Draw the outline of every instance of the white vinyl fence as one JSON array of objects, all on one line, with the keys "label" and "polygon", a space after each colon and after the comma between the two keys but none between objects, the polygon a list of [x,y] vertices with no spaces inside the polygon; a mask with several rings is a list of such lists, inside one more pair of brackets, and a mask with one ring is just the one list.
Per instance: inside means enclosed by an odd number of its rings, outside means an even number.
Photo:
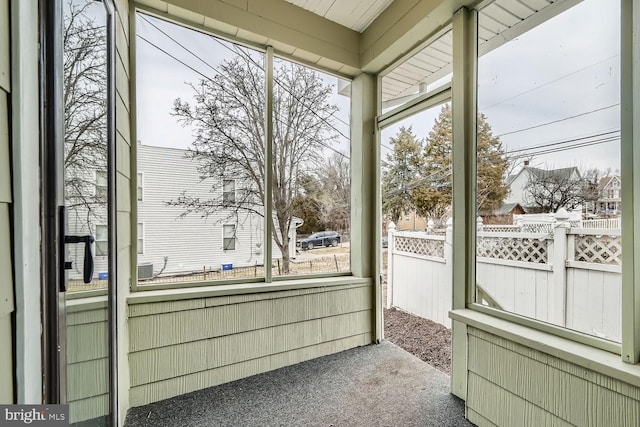
[{"label": "white vinyl fence", "polygon": [[[538,226],[539,232],[525,232],[510,226],[500,231],[500,226],[484,226],[479,221],[478,230],[476,279],[478,301],[511,312],[619,342],[621,330],[621,238],[619,229],[598,229],[570,227],[570,221]],[[450,227],[443,236],[418,232],[396,232],[392,229],[389,234],[387,306],[392,306],[451,327],[448,315],[451,305],[452,287],[451,283],[452,233]]]}]

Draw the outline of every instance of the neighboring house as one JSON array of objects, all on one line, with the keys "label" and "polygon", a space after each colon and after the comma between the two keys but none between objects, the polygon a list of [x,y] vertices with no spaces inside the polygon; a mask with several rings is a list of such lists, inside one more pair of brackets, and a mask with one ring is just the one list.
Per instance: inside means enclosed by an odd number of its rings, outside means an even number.
[{"label": "neighboring house", "polygon": [[482,211],[478,214],[483,218],[483,224],[513,224],[513,215],[522,215],[527,213],[525,209],[518,203],[504,203],[501,207],[492,211]]},{"label": "neighboring house", "polygon": [[424,231],[427,227],[427,220],[423,217],[417,214],[415,210],[410,210],[412,211],[402,213],[398,222],[396,225],[396,230],[400,231],[405,230],[420,230]]},{"label": "neighboring house", "polygon": [[595,213],[612,214],[619,214],[621,210],[621,177],[617,175],[606,177],[601,179],[598,184],[598,188],[600,197],[595,204]]},{"label": "neighboring house", "polygon": [[506,205],[518,203],[527,212],[535,212],[539,207],[531,205],[531,196],[526,188],[527,185],[531,179],[540,178],[546,178],[553,176],[563,179],[580,179],[580,174],[577,167],[573,167],[554,169],[542,169],[531,167],[527,161],[519,172],[507,178],[507,184],[509,185],[510,191],[503,203]]},{"label": "neighboring house", "polygon": [[[139,269],[145,277],[162,271],[162,275],[221,269],[222,264],[232,264],[234,268],[264,264],[264,236],[263,217],[257,213],[238,212],[230,209],[217,211],[207,216],[197,211],[181,217],[185,208],[178,206],[168,206],[167,202],[178,199],[184,192],[203,201],[212,199],[232,203],[236,196],[236,180],[224,176],[222,185],[211,178],[201,180],[197,161],[186,157],[186,150],[138,144],[138,185],[136,190],[138,207],[138,264],[144,267]],[[107,270],[107,232],[106,221],[95,220],[88,223],[75,219],[69,221],[69,229],[76,233],[91,234],[96,237],[94,278]],[[70,258],[74,260],[74,268],[68,277],[75,279],[82,278],[82,245],[72,245]],[[295,218],[289,234],[290,241],[289,254],[292,260],[296,255],[296,228],[303,223],[303,219]],[[273,259],[282,257],[276,244],[272,239]],[[99,192],[100,180],[98,175],[95,186]],[[81,213],[74,217],[84,218]]]}]

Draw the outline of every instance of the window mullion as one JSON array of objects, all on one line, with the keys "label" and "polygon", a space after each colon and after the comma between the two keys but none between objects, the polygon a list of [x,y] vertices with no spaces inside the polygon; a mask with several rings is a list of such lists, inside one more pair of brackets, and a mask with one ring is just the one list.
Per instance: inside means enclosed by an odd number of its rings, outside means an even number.
[{"label": "window mullion", "polygon": [[273,46],[268,46],[266,51],[265,62],[265,131],[264,176],[265,178],[264,185],[264,268],[265,282],[269,283],[272,282],[272,238],[272,205],[273,171],[272,167],[273,159]]},{"label": "window mullion", "polygon": [[640,126],[640,109],[634,108],[634,99],[640,99],[640,80],[634,77],[637,73],[637,62],[640,57],[636,48],[640,31],[640,25],[638,19],[640,8],[636,3],[630,0],[622,0],[621,19],[621,154],[621,172],[623,185],[621,189],[622,195],[622,252],[625,258],[622,264],[622,360],[634,364],[640,362],[640,282],[635,278],[640,277],[640,260],[638,260],[640,252],[640,222],[634,221],[634,212],[640,212],[640,132],[635,132],[635,125]]}]

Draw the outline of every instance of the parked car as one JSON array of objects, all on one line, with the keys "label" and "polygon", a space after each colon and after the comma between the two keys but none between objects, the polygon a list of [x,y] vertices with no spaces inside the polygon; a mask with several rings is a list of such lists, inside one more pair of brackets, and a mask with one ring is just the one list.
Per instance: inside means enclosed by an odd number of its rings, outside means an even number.
[{"label": "parked car", "polygon": [[338,232],[334,231],[323,231],[315,233],[304,239],[300,240],[300,246],[302,250],[310,250],[316,247],[322,247],[337,246],[341,241],[341,236]]}]

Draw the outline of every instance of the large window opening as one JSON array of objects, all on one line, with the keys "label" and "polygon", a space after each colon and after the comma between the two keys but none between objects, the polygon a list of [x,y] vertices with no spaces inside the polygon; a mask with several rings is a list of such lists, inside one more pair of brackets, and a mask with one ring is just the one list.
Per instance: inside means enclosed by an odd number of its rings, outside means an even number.
[{"label": "large window opening", "polygon": [[[144,252],[138,255],[140,285],[148,285],[240,279],[254,281],[269,280],[272,276],[350,273],[350,166],[349,117],[350,105],[349,82],[287,60],[276,58],[270,71],[265,52],[243,46],[141,13],[137,13],[137,166],[144,179],[144,188],[138,183],[138,221],[144,224]],[[267,128],[266,114],[268,105],[272,105],[272,126]],[[267,75],[273,84],[268,88]],[[270,146],[271,156],[264,155]]]},{"label": "large window opening", "polygon": [[137,38],[137,169],[144,177],[144,194],[138,202],[138,222],[144,223],[144,251],[138,257],[140,284],[154,284],[264,277],[263,258],[259,250],[264,238],[263,174],[264,166],[264,53],[138,12],[136,16]]},{"label": "large window opening", "polygon": [[477,193],[476,302],[495,308],[615,342],[621,341],[621,186],[625,185],[620,172],[620,2],[585,0],[494,49],[493,33],[500,32],[499,6],[491,4],[479,12],[477,167]]},{"label": "large window opening", "polygon": [[308,275],[350,272],[351,162],[349,118],[350,106],[350,86],[348,81],[327,74],[280,58],[274,61],[273,109],[272,186],[273,245],[272,266],[274,276],[301,274]]},{"label": "large window opening", "polygon": [[381,131],[382,187],[382,271],[385,338],[441,370],[450,372],[451,343],[450,322],[448,315],[452,302],[452,203],[452,114],[450,102],[438,103],[385,128]]}]

